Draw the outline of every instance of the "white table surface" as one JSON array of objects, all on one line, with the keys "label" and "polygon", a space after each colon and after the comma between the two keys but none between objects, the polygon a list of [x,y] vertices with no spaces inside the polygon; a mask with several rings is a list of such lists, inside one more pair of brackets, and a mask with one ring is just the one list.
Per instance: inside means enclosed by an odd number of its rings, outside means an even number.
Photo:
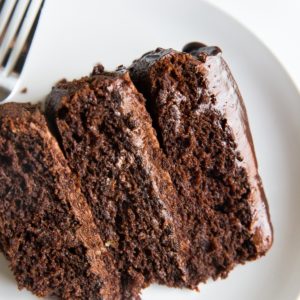
[{"label": "white table surface", "polygon": [[206,0],[209,2],[220,8],[232,16],[251,31],[271,50],[288,72],[300,92],[300,0]]}]

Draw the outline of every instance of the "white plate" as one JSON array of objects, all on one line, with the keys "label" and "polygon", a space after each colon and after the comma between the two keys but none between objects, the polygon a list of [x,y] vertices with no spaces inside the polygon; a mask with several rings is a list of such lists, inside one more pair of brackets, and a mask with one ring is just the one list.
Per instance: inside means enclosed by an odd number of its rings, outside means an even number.
[{"label": "white plate", "polygon": [[[203,2],[182,0],[122,1],[85,1],[85,7],[82,1],[67,0],[63,1],[46,1],[39,29],[35,39],[20,83],[13,98],[35,100],[41,98],[54,82],[63,77],[71,78],[88,73],[95,62],[102,61],[107,68],[113,68],[122,63],[127,64],[145,52],[158,46],[179,49],[187,42],[194,40],[221,47],[241,90],[247,107],[262,177],[269,201],[275,234],[275,239],[273,247],[267,256],[257,261],[236,268],[227,279],[202,285],[199,293],[154,286],[144,290],[142,298],[146,300],[175,299],[186,300],[199,299],[212,300],[220,299],[227,300],[264,300],[268,299],[296,300],[300,290],[300,104],[300,99],[297,91],[284,69],[262,43],[238,23],[219,10]],[[19,292],[2,256],[0,256],[0,299],[36,299],[26,291]],[[28,89],[28,93],[24,95],[18,93],[25,85]],[[65,9],[61,4],[67,5],[69,9]]]}]

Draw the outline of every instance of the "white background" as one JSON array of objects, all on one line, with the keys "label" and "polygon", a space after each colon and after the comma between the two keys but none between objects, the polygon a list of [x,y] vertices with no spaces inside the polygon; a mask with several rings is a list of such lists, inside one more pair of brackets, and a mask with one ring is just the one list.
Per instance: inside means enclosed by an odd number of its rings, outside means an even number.
[{"label": "white background", "polygon": [[208,0],[206,1],[220,8],[228,13],[249,29],[258,37],[262,40],[281,62],[288,72],[297,86],[298,90],[300,90],[300,0]]}]

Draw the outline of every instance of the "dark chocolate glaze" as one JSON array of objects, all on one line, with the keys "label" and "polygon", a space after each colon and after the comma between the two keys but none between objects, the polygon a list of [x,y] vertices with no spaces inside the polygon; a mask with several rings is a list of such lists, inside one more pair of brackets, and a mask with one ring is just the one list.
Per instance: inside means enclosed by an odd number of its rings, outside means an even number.
[{"label": "dark chocolate glaze", "polygon": [[207,47],[207,45],[203,43],[194,41],[195,42],[191,42],[185,45],[182,50],[184,52],[189,53],[195,50],[199,50],[198,49]]},{"label": "dark chocolate glaze", "polygon": [[273,229],[271,224],[268,204],[263,187],[261,179],[258,173],[258,166],[248,119],[245,106],[241,95],[237,85],[230,71],[228,66],[220,54],[221,50],[217,47],[203,47],[201,43],[192,43],[185,46],[182,49],[203,61],[203,74],[208,86],[209,93],[215,96],[216,100],[214,107],[218,111],[225,116],[235,138],[237,149],[243,159],[241,162],[237,161],[242,166],[246,169],[251,187],[250,203],[253,218],[251,226],[251,231],[253,235],[253,241],[256,246],[258,253],[263,254],[271,247],[273,240]]},{"label": "dark chocolate glaze", "polygon": [[217,55],[217,54],[222,52],[220,48],[216,46],[208,46],[200,42],[192,42],[185,45],[182,50],[184,52],[189,53],[192,55],[197,56],[200,52],[202,56],[204,55],[208,56]]}]

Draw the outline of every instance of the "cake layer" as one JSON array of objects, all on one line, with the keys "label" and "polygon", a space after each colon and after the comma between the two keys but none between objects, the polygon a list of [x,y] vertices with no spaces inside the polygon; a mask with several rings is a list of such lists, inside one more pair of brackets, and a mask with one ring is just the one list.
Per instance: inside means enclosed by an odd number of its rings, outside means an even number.
[{"label": "cake layer", "polygon": [[78,180],[73,176],[57,143],[48,130],[45,119],[38,107],[27,104],[8,103],[0,106],[0,239],[1,249],[9,261],[10,265],[18,284],[19,288],[26,288],[38,296],[55,296],[61,299],[103,299],[111,300],[120,299],[120,279],[111,257],[99,235],[87,202],[81,192]]},{"label": "cake layer", "polygon": [[182,252],[188,247],[177,223],[175,206],[178,200],[168,172],[162,166],[163,156],[151,124],[151,119],[146,111],[143,97],[138,93],[129,78],[128,73],[121,70],[115,73],[104,72],[102,66],[97,66],[92,76],[69,82],[60,82],[49,95],[46,106],[47,115],[54,128],[71,169],[80,176],[84,193],[91,208],[100,233],[107,247],[114,257],[121,273],[126,297],[136,297],[140,289],[155,281],[173,286],[185,286],[185,266]]},{"label": "cake layer", "polygon": [[175,51],[171,49],[165,50],[160,48],[146,54],[134,62],[129,69],[133,81],[139,91],[143,93],[147,101],[146,105],[151,115],[161,147],[166,155],[168,169],[179,196],[178,209],[186,235],[191,242],[187,265],[189,285],[195,285],[210,278],[225,277],[236,264],[255,259],[266,252],[272,244],[272,232],[267,205],[260,178],[257,172],[257,165],[245,109],[241,96],[226,64],[222,58],[219,48],[202,48],[196,54],[194,45],[189,45],[196,57],[189,54]]},{"label": "cake layer", "polygon": [[203,62],[203,77],[211,94],[215,97],[214,109],[218,111],[228,123],[236,145],[236,151],[243,159],[237,162],[246,170],[250,188],[249,203],[252,215],[251,230],[253,240],[258,254],[262,255],[269,249],[272,244],[273,238],[273,230],[270,218],[268,203],[266,197],[258,170],[258,165],[246,110],[241,94],[227,64],[221,54],[221,50],[217,47],[205,47],[196,43],[190,43],[189,51],[187,51],[199,60]]}]

